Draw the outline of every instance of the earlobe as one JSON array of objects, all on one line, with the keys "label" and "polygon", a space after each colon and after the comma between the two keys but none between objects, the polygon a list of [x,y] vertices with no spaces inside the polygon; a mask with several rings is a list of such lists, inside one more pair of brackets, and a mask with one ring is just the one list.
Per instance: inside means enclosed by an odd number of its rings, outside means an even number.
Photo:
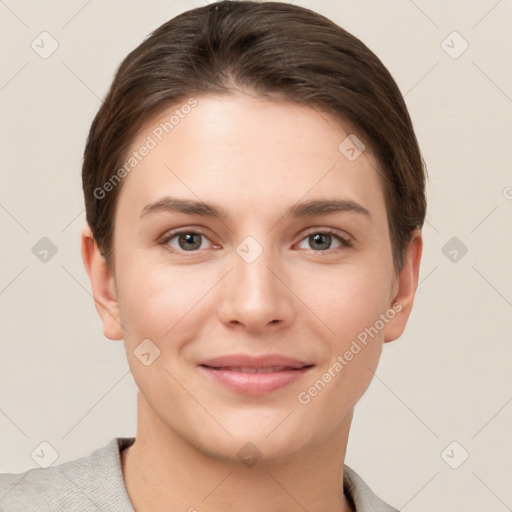
[{"label": "earlobe", "polygon": [[[421,232],[418,228],[413,234],[407,248],[404,258],[404,263],[403,267],[400,271],[397,279],[398,285],[397,293],[392,302],[394,310],[398,312],[391,322],[387,325],[384,342],[389,342],[394,340],[401,336],[406,326],[409,316],[411,312],[418,283],[419,271],[423,245],[422,240]],[[397,303],[401,307],[396,307]]]},{"label": "earlobe", "polygon": [[106,261],[100,251],[89,226],[85,224],[81,234],[81,252],[84,265],[90,280],[96,309],[102,322],[104,335],[111,340],[119,340],[123,339],[123,330],[120,321],[119,307],[115,287],[114,278]]}]

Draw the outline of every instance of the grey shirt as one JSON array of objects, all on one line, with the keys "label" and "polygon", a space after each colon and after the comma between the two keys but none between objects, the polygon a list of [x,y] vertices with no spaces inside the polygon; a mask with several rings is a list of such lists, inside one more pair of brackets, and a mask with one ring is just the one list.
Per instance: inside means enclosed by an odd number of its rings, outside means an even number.
[{"label": "grey shirt", "polygon": [[[0,474],[0,512],[95,512],[101,511],[110,512],[134,512],[125,487],[121,466],[120,451],[129,446],[136,440],[132,438],[114,438],[107,445],[94,451],[91,455],[44,469],[36,468],[17,474],[8,473]],[[399,512],[378,498],[353,470],[344,466],[344,489],[348,499],[352,502],[356,512]]]}]

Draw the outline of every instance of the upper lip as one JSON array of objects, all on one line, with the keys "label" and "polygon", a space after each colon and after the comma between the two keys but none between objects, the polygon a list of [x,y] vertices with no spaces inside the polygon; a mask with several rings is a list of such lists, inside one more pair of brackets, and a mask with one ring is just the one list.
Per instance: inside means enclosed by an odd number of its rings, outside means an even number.
[{"label": "upper lip", "polygon": [[284,368],[299,369],[308,366],[312,366],[312,363],[280,355],[253,356],[242,354],[233,354],[213,358],[203,361],[198,365],[216,368],[238,367],[243,368]]}]

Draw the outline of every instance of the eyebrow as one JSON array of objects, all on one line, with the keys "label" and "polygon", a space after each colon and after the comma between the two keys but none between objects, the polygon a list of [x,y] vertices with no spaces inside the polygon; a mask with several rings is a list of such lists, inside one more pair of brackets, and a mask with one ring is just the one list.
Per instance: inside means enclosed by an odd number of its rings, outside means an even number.
[{"label": "eyebrow", "polygon": [[[198,215],[206,217],[216,218],[222,221],[227,221],[229,218],[227,211],[218,205],[187,199],[180,199],[167,196],[145,206],[140,215],[140,218],[155,212],[169,212]],[[330,214],[344,212],[352,212],[361,214],[371,219],[371,214],[367,209],[355,201],[344,199],[330,199],[326,200],[313,200],[295,204],[286,212],[283,218],[303,218],[312,216]]]}]

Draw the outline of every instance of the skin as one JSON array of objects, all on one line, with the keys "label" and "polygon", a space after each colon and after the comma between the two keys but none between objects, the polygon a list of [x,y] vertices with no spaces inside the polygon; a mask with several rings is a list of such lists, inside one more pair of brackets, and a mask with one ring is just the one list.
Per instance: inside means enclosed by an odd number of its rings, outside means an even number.
[{"label": "skin", "polygon": [[[398,274],[394,271],[382,181],[376,171],[378,165],[369,148],[352,163],[337,148],[350,131],[328,115],[303,105],[274,101],[238,92],[229,95],[197,97],[198,105],[124,179],[115,216],[114,258],[109,267],[103,258],[87,225],[82,231],[82,253],[106,338],[124,341],[129,365],[139,389],[137,436],[134,445],[122,453],[123,472],[128,492],[136,511],[232,510],[257,511],[351,511],[342,491],[343,465],[354,406],[368,387],[378,362],[383,344],[398,338],[406,327],[417,285],[422,246],[421,232],[416,231],[407,250],[404,267]],[[196,366],[204,359],[235,353],[257,355],[282,354],[315,364],[303,378],[277,391],[260,396],[236,393],[207,378]],[[360,334],[398,301],[403,309],[305,406],[296,398],[326,372]],[[144,207],[166,196],[217,203],[230,215],[226,220],[158,210],[140,217]],[[365,207],[370,215],[349,211],[298,218],[284,217],[287,210],[298,202],[316,199],[347,199]],[[147,367],[133,353],[143,339],[151,339],[161,354]],[[264,251],[250,264],[235,251],[247,236],[253,237]],[[242,464],[236,453],[250,441],[263,456],[252,468]],[[139,148],[160,122],[167,119],[176,106],[147,123],[134,142],[133,149]],[[165,243],[163,235],[176,228],[195,233],[198,249],[192,250],[176,236]],[[334,235],[323,247],[310,236],[331,229],[351,243],[350,247]]]}]

